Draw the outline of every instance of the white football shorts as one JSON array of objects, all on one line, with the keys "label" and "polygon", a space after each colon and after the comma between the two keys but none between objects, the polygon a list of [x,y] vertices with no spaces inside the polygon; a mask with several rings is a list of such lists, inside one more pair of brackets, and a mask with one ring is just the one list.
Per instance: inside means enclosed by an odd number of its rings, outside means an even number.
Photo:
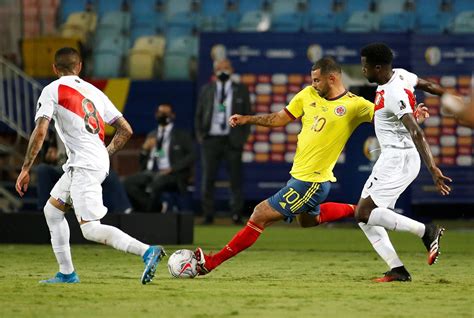
[{"label": "white football shorts", "polygon": [[107,176],[107,172],[74,167],[70,167],[68,171],[63,174],[50,192],[51,197],[73,206],[78,221],[82,220],[87,221],[100,220],[107,214],[107,208],[103,205],[102,192],[102,183]]},{"label": "white football shorts", "polygon": [[369,195],[378,207],[389,208],[393,209],[398,198],[418,175],[420,168],[420,157],[416,148],[403,149],[385,148],[374,166],[371,174],[367,180],[362,191],[361,197],[366,199]]}]

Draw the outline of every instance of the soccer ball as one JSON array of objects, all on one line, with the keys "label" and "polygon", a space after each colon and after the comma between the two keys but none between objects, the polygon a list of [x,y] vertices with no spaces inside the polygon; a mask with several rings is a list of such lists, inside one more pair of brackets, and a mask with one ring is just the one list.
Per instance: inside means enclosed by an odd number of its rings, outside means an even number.
[{"label": "soccer ball", "polygon": [[193,278],[198,275],[197,268],[197,261],[194,255],[193,251],[185,249],[175,251],[169,258],[168,263],[168,269],[171,275],[176,278]]}]

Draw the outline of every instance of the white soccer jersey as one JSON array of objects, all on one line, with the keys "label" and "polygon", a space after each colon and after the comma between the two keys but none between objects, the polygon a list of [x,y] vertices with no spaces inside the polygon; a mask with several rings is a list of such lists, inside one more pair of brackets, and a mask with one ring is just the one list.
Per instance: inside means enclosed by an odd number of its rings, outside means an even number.
[{"label": "white soccer jersey", "polygon": [[35,121],[41,117],[55,120],[55,126],[58,134],[65,146],[68,159],[63,168],[65,172],[70,167],[79,167],[92,170],[109,171],[109,156],[104,143],[104,135],[105,131],[104,122],[111,124],[122,115],[103,92],[77,76],[72,75],[61,77],[44,88],[38,101]]},{"label": "white soccer jersey", "polygon": [[411,148],[415,146],[408,131],[400,120],[403,115],[409,113],[413,113],[416,103],[416,99],[414,93],[414,88],[417,84],[418,80],[418,76],[403,69],[393,69],[394,74],[386,84],[378,86],[375,99],[375,108],[374,121],[376,136],[383,150],[385,148]]}]

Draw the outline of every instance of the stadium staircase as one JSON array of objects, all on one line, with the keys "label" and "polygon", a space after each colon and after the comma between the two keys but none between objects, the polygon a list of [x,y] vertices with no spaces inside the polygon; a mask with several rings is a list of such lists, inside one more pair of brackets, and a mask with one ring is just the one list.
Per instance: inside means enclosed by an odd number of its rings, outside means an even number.
[{"label": "stadium staircase", "polygon": [[[21,164],[25,147],[29,137],[33,129],[33,118],[35,111],[35,103],[39,96],[43,87],[36,81],[14,65],[0,56],[0,123],[8,127],[13,133],[13,137],[9,136],[2,136],[0,142],[0,211],[7,212],[14,212],[18,211],[26,204],[33,204],[34,198],[28,197],[22,200],[16,195],[12,178],[21,168]],[[31,191],[31,195],[35,191]]]}]

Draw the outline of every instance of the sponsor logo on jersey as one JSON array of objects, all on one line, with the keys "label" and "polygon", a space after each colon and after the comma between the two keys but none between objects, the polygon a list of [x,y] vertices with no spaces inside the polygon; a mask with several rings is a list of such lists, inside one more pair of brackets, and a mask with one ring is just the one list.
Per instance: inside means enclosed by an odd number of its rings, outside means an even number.
[{"label": "sponsor logo on jersey", "polygon": [[314,107],[316,107],[316,102],[312,102],[312,104],[311,102],[309,106]]},{"label": "sponsor logo on jersey", "polygon": [[403,100],[400,100],[399,102],[399,106],[400,110],[402,110],[406,109],[406,105]]},{"label": "sponsor logo on jersey", "polygon": [[339,106],[337,106],[334,111],[337,116],[341,116],[345,115],[346,111],[346,110],[345,106],[341,105]]},{"label": "sponsor logo on jersey", "polygon": [[38,102],[36,110],[37,112],[41,107],[42,106],[41,102]]}]

